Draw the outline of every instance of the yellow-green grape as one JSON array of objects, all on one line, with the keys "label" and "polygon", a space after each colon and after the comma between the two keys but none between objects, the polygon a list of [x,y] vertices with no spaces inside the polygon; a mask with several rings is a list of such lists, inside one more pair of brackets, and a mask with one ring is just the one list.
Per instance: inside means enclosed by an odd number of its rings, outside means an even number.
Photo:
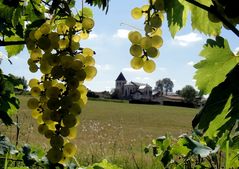
[{"label": "yellow-green grape", "polygon": [[67,38],[63,38],[65,39],[60,39],[58,42],[59,48],[62,50],[68,47],[69,45],[69,39]]},{"label": "yellow-green grape", "polygon": [[40,124],[38,127],[38,131],[40,134],[44,134],[48,129],[47,125],[45,124]]},{"label": "yellow-green grape", "polygon": [[89,35],[86,31],[82,31],[80,34],[81,39],[86,40],[84,39],[88,39]]},{"label": "yellow-green grape", "polygon": [[38,45],[41,49],[45,51],[50,49],[51,47],[51,42],[49,38],[45,36],[42,36],[38,41]]},{"label": "yellow-green grape", "polygon": [[60,133],[63,137],[67,137],[70,133],[70,131],[68,127],[63,127],[60,129]]},{"label": "yellow-green grape", "polygon": [[161,12],[157,12],[156,16],[157,14],[161,19],[161,21],[164,21],[164,13],[160,11]]},{"label": "yellow-green grape", "polygon": [[35,40],[31,40],[30,38],[26,38],[26,42],[27,48],[28,50],[32,50],[36,48],[36,45]]},{"label": "yellow-green grape", "polygon": [[94,54],[94,51],[92,49],[88,48],[84,48],[83,51],[82,51],[84,56],[91,56],[91,58]]},{"label": "yellow-green grape", "polygon": [[35,119],[37,119],[41,114],[39,110],[38,109],[34,109],[33,111],[32,109],[31,116]]},{"label": "yellow-green grape", "polygon": [[51,110],[57,110],[60,106],[60,101],[56,98],[50,98],[47,102],[47,107]]},{"label": "yellow-green grape", "polygon": [[62,159],[57,163],[64,165],[62,166],[65,166],[69,164],[69,158],[65,157],[63,153]]},{"label": "yellow-green grape", "polygon": [[128,38],[131,42],[131,43],[136,44],[140,44],[140,43],[142,36],[138,31],[131,31],[130,33],[129,31]]},{"label": "yellow-green grape", "polygon": [[161,18],[157,15],[155,15],[151,17],[150,20],[150,25],[153,27],[157,28],[162,26],[162,22]]},{"label": "yellow-green grape", "polygon": [[65,22],[66,25],[70,28],[74,27],[76,23],[75,17],[74,19],[71,15],[70,17],[67,18]]},{"label": "yellow-green grape", "polygon": [[74,60],[73,57],[72,57],[68,55],[62,55],[60,59],[61,61],[62,66],[66,68],[71,66],[71,64],[73,61]]},{"label": "yellow-green grape", "polygon": [[63,75],[63,70],[61,66],[54,66],[51,71],[51,75],[53,79],[60,79]]},{"label": "yellow-green grape", "polygon": [[156,36],[151,37],[152,46],[156,48],[160,48],[163,44],[163,40],[161,36],[156,35]]},{"label": "yellow-green grape", "polygon": [[142,67],[144,63],[143,59],[139,57],[133,57],[131,60],[130,64],[133,69],[138,69],[142,68]]},{"label": "yellow-green grape", "polygon": [[29,66],[29,70],[33,73],[37,72],[38,70],[38,66],[35,64],[33,64]]},{"label": "yellow-green grape", "polygon": [[51,30],[50,24],[46,23],[45,22],[42,26],[41,24],[40,30],[42,34],[49,34]]},{"label": "yellow-green grape", "polygon": [[75,144],[68,142],[70,143],[66,143],[63,148],[63,152],[64,156],[68,157],[72,157],[76,154],[77,148]]},{"label": "yellow-green grape", "polygon": [[50,145],[54,148],[61,148],[63,146],[64,142],[64,141],[63,137],[62,137],[58,135],[55,135],[51,137],[50,141]]},{"label": "yellow-green grape", "polygon": [[51,121],[49,120],[47,124],[49,129],[50,130],[56,131],[54,130],[56,130],[56,126],[55,128],[56,124],[59,124],[57,122]]},{"label": "yellow-green grape", "polygon": [[144,49],[148,49],[148,48],[152,47],[152,43],[151,38],[146,36],[147,37],[143,37],[140,42],[140,46]]},{"label": "yellow-green grape", "polygon": [[64,84],[62,83],[58,83],[54,86],[57,87],[58,87],[61,92],[65,92],[66,90],[66,88]]},{"label": "yellow-green grape", "polygon": [[[82,61],[78,59],[74,59],[74,60],[71,64],[71,68],[75,70],[79,70],[82,69],[83,65]],[[93,57],[88,57],[91,58]]]},{"label": "yellow-green grape", "polygon": [[164,0],[155,0],[154,5],[154,9],[162,11],[164,10]]},{"label": "yellow-green grape", "polygon": [[208,17],[210,21],[216,23],[220,22],[220,18],[219,20],[215,15],[210,12],[208,12]]},{"label": "yellow-green grape", "polygon": [[43,114],[39,115],[37,119],[37,122],[40,126],[40,124],[44,124],[44,121],[42,119],[42,115]]},{"label": "yellow-green grape", "polygon": [[49,98],[58,98],[60,94],[60,91],[58,87],[50,87],[48,88],[47,88],[46,92],[46,96]]},{"label": "yellow-green grape", "polygon": [[81,94],[80,91],[79,91],[76,89],[74,90],[69,91],[69,96],[71,97],[72,101],[76,101],[80,99],[81,98]]},{"label": "yellow-green grape", "polygon": [[73,42],[72,40],[70,47],[72,51],[78,50],[80,46],[79,42]]},{"label": "yellow-green grape", "polygon": [[77,134],[77,128],[75,127],[71,127],[73,128],[69,128],[70,133],[69,134],[67,137],[67,138],[72,139],[76,138]]},{"label": "yellow-green grape", "polygon": [[67,114],[69,115],[65,115],[63,118],[63,122],[64,126],[68,127],[69,128],[74,127],[75,126],[77,122],[76,117],[72,114]]},{"label": "yellow-green grape", "polygon": [[54,164],[58,163],[62,158],[63,156],[63,152],[59,149],[55,148],[51,148],[47,153],[47,155],[46,156],[49,161]]},{"label": "yellow-green grape", "polygon": [[37,48],[35,50],[34,48],[31,52],[30,57],[33,61],[39,60],[42,56],[42,52],[41,49]]},{"label": "yellow-green grape", "polygon": [[50,122],[51,124],[50,120],[51,122],[51,115],[52,111],[47,109],[47,111],[46,109],[42,115],[42,119],[44,122],[44,123],[48,124]]},{"label": "yellow-green grape", "polygon": [[154,47],[151,47],[146,50],[147,54],[147,56],[151,57],[152,58],[156,58],[159,54],[159,53],[158,49]]},{"label": "yellow-green grape", "polygon": [[29,66],[33,64],[35,64],[35,63],[30,57],[27,62]]},{"label": "yellow-green grape", "polygon": [[52,111],[50,114],[50,116],[51,120],[55,122],[59,122],[61,119],[61,117],[62,113],[58,111]]},{"label": "yellow-green grape", "polygon": [[150,24],[145,24],[145,25],[144,29],[146,33],[150,33],[153,32],[154,29],[153,28]]},{"label": "yellow-green grape", "polygon": [[90,81],[91,80],[95,77],[97,73],[97,69],[93,66],[87,66],[87,68],[86,66],[84,70],[86,73],[86,79],[84,79]]},{"label": "yellow-green grape", "polygon": [[85,66],[94,66],[95,64],[95,59],[92,57],[86,57],[85,61],[84,65],[85,63]]},{"label": "yellow-green grape", "polygon": [[73,35],[72,37],[72,41],[77,43],[78,42],[79,42],[81,38],[80,35]]},{"label": "yellow-green grape", "polygon": [[145,72],[150,73],[151,73],[155,70],[156,66],[155,62],[152,60],[146,60],[143,65],[143,68]]},{"label": "yellow-green grape", "polygon": [[59,47],[58,41],[60,40],[59,35],[59,34],[55,32],[51,32],[48,36],[49,40],[50,38],[52,48],[56,49],[60,48]]},{"label": "yellow-green grape", "polygon": [[80,31],[82,28],[82,23],[78,22],[77,21],[74,27],[76,31]]},{"label": "yellow-green grape", "polygon": [[65,34],[69,31],[69,27],[64,23],[59,23],[57,26],[57,33],[60,34]]},{"label": "yellow-green grape", "polygon": [[76,74],[76,78],[80,81],[84,81],[86,77],[86,73],[84,69],[81,69],[77,71]]},{"label": "yellow-green grape", "polygon": [[141,46],[136,44],[133,44],[130,48],[130,54],[133,56],[139,57],[142,56],[143,50]]},{"label": "yellow-green grape", "polygon": [[40,64],[40,71],[44,74],[50,74],[52,69],[52,66],[47,63],[43,64]]},{"label": "yellow-green grape", "polygon": [[32,30],[29,34],[29,38],[33,41],[35,41],[36,40],[35,35],[35,30]]},{"label": "yellow-green grape", "polygon": [[53,137],[54,133],[54,131],[50,130],[46,130],[44,133],[44,134],[46,138],[50,138]]},{"label": "yellow-green grape", "polygon": [[35,39],[38,40],[41,38],[42,34],[43,33],[39,30],[41,29],[39,29],[35,31],[34,34]]},{"label": "yellow-green grape", "polygon": [[61,104],[62,108],[69,109],[70,108],[72,104],[72,100],[70,96],[65,96],[61,98]]},{"label": "yellow-green grape", "polygon": [[83,95],[87,95],[88,91],[87,87],[81,84],[82,85],[79,85],[77,89],[81,94],[83,97]]},{"label": "yellow-green grape", "polygon": [[49,65],[54,66],[58,65],[60,61],[60,57],[56,54],[49,54],[48,61]]},{"label": "yellow-green grape", "polygon": [[38,107],[39,103],[38,99],[34,98],[30,98],[27,103],[28,108],[32,109],[36,109]]},{"label": "yellow-green grape", "polygon": [[91,30],[94,26],[94,20],[90,18],[83,18],[82,23],[82,27],[87,30]]},{"label": "yellow-green grape", "polygon": [[74,58],[77,59],[81,60],[82,63],[86,62],[85,61],[85,57],[81,54],[77,54],[77,56],[76,54]]},{"label": "yellow-green grape", "polygon": [[141,8],[135,7],[135,8],[131,10],[131,16],[135,19],[140,19],[142,16],[143,15],[142,10]]},{"label": "yellow-green grape", "polygon": [[38,79],[33,78],[33,79],[30,80],[28,84],[30,87],[31,88],[39,85],[39,83]]},{"label": "yellow-green grape", "polygon": [[70,109],[69,110],[71,114],[75,115],[79,115],[81,112],[81,108],[79,104],[77,103],[73,103]]},{"label": "yellow-green grape", "polygon": [[30,92],[33,97],[39,97],[41,95],[41,91],[39,87],[32,87]]}]

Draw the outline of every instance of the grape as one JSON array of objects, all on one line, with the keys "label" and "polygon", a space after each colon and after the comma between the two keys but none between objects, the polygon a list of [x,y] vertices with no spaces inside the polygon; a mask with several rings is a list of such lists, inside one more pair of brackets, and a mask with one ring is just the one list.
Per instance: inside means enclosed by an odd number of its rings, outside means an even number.
[{"label": "grape", "polygon": [[32,109],[36,109],[38,107],[39,103],[38,99],[34,98],[30,98],[27,103],[28,108]]},{"label": "grape", "polygon": [[73,103],[70,109],[69,110],[71,114],[75,115],[79,115],[81,112],[81,108],[79,104],[77,103]]},{"label": "grape", "polygon": [[138,69],[142,68],[142,67],[144,63],[143,59],[139,57],[133,57],[130,63],[132,68],[134,69]]},{"label": "grape", "polygon": [[146,24],[144,28],[145,32],[147,33],[151,33],[153,31],[153,27],[149,24]]},{"label": "grape", "polygon": [[45,22],[42,26],[41,24],[40,30],[42,34],[49,34],[51,30],[50,24],[46,23]]},{"label": "grape", "polygon": [[68,137],[69,139],[73,139],[76,138],[77,134],[77,128],[75,127],[71,127],[73,128],[69,128],[70,133],[69,133]]},{"label": "grape", "polygon": [[140,42],[140,46],[144,49],[147,49],[151,47],[152,46],[152,42],[150,37],[143,37]]},{"label": "grape", "polygon": [[60,131],[60,133],[63,137],[67,137],[70,133],[70,131],[68,127],[62,127]]},{"label": "grape", "polygon": [[44,134],[46,138],[50,138],[53,137],[54,133],[52,130],[46,130],[44,133]]},{"label": "grape", "polygon": [[40,71],[45,74],[50,74],[52,69],[52,66],[51,66],[47,63],[43,64],[41,64],[40,67]]},{"label": "grape", "polygon": [[151,73],[155,70],[156,66],[154,61],[152,60],[148,60],[144,62],[143,68],[145,72],[150,73]]},{"label": "grape", "polygon": [[142,9],[141,9],[137,7],[133,9],[132,8],[131,15],[134,19],[140,19],[142,17],[143,13],[142,14]]},{"label": "grape", "polygon": [[158,35],[154,36],[151,38],[152,46],[156,48],[160,48],[161,47],[163,43],[163,38],[162,40],[161,36],[156,36]]},{"label": "grape", "polygon": [[33,97],[39,97],[41,95],[41,91],[39,87],[35,87],[31,88],[31,91],[30,92]]},{"label": "grape", "polygon": [[29,38],[33,41],[35,41],[36,40],[35,35],[35,30],[32,30],[29,34]]},{"label": "grape", "polygon": [[42,114],[37,110],[39,109],[36,109],[32,110],[31,116],[35,119],[36,119]]},{"label": "grape", "polygon": [[81,32],[80,35],[81,39],[86,40],[84,39],[88,39],[89,35],[87,32]]},{"label": "grape", "polygon": [[38,40],[41,38],[42,34],[42,33],[39,29],[35,31],[34,34],[35,39]]},{"label": "grape", "polygon": [[39,115],[37,119],[37,122],[40,126],[40,124],[44,124],[44,121],[42,119],[42,115],[43,114]]},{"label": "grape", "polygon": [[75,144],[68,142],[70,143],[66,143],[63,148],[63,152],[64,156],[68,157],[72,157],[76,154],[77,148]]},{"label": "grape", "polygon": [[141,35],[138,31],[131,31],[130,33],[129,31],[128,38],[133,44],[139,44],[141,40],[142,36]]},{"label": "grape", "polygon": [[29,70],[33,73],[37,72],[38,70],[38,66],[35,64],[31,65],[30,64]]},{"label": "grape", "polygon": [[38,60],[40,60],[38,59],[42,57],[42,54],[41,49],[37,48],[35,50],[34,48],[31,52],[31,55],[30,56],[33,61]]},{"label": "grape", "polygon": [[74,27],[76,31],[80,31],[82,28],[82,23],[78,22],[76,22],[75,27]]},{"label": "grape", "polygon": [[48,36],[49,40],[50,38],[52,48],[56,49],[59,48],[58,40],[59,41],[60,40],[59,35],[59,34],[55,32],[51,32]]},{"label": "grape", "polygon": [[80,46],[79,42],[73,42],[72,40],[71,45],[72,46],[70,46],[72,51],[78,50]]},{"label": "grape", "polygon": [[45,133],[48,129],[48,127],[44,124],[40,124],[38,127],[38,132],[41,134],[45,134]]},{"label": "grape", "polygon": [[84,65],[87,66],[94,66],[95,64],[95,59],[92,57],[86,57],[85,60]]},{"label": "grape", "polygon": [[91,30],[94,26],[94,20],[90,18],[83,18],[82,25],[83,28],[87,30]]},{"label": "grape", "polygon": [[159,54],[159,53],[158,49],[154,47],[151,47],[146,50],[148,56],[152,58],[154,58],[158,56]]},{"label": "grape", "polygon": [[161,36],[162,35],[162,31],[161,28],[158,28],[152,32],[151,33],[150,35],[153,36]]},{"label": "grape", "polygon": [[47,155],[46,155],[49,161],[54,164],[59,162],[62,158],[63,156],[63,152],[60,150],[56,148],[51,148],[47,153]]},{"label": "grape", "polygon": [[69,39],[67,38],[63,39],[62,39],[58,41],[59,48],[62,50],[68,47],[69,45]]},{"label": "grape", "polygon": [[94,51],[92,49],[88,48],[84,48],[83,51],[82,51],[84,56],[91,56],[91,58],[94,54]]},{"label": "grape", "polygon": [[47,107],[51,110],[55,110],[59,108],[60,104],[60,101],[56,98],[50,98],[47,103]]},{"label": "grape", "polygon": [[[80,70],[83,66],[83,64],[81,60],[77,59],[75,59],[71,64],[71,68],[77,71],[78,70]],[[91,58],[93,57],[88,57]]]},{"label": "grape", "polygon": [[62,136],[57,135],[53,135],[50,140],[50,143],[53,148],[61,148],[63,146],[64,142],[64,140]]},{"label": "grape", "polygon": [[137,56],[135,57],[139,56],[138,57],[142,56],[143,50],[141,46],[139,45],[135,45],[135,44],[131,46],[130,49],[130,54],[133,56]]},{"label": "grape", "polygon": [[149,5],[143,5],[141,8],[143,12],[147,12],[149,9]]},{"label": "grape", "polygon": [[163,9],[164,11],[164,0],[155,0],[154,5],[154,9],[162,11]]},{"label": "grape", "polygon": [[67,18],[65,24],[70,28],[74,27],[76,23],[76,22],[75,18],[74,18],[70,16],[70,17]]},{"label": "grape", "polygon": [[32,87],[38,86],[39,82],[37,79],[34,78],[30,80],[28,84],[30,86],[28,87],[34,88]]},{"label": "grape", "polygon": [[66,23],[61,23],[57,25],[57,33],[60,34],[65,34],[69,31],[69,27],[66,25],[64,24]]},{"label": "grape", "polygon": [[95,77],[97,73],[97,69],[93,66],[88,66],[83,70],[86,72],[86,76],[85,80],[91,81],[89,80],[91,80]]},{"label": "grape", "polygon": [[51,42],[49,38],[45,36],[41,37],[38,41],[38,45],[41,49],[45,51],[50,49],[51,45]]},{"label": "grape", "polygon": [[72,114],[67,114],[69,115],[65,115],[63,118],[63,122],[64,126],[68,127],[69,128],[74,127],[76,125],[77,121],[74,115]]},{"label": "grape", "polygon": [[73,35],[72,37],[72,41],[75,42],[79,42],[81,38],[79,35]]},{"label": "grape", "polygon": [[76,89],[74,90],[69,91],[69,96],[70,96],[72,101],[76,101],[80,99],[81,97],[81,93]]},{"label": "grape", "polygon": [[157,15],[154,15],[154,16],[150,18],[150,23],[152,27],[157,27],[155,28],[161,27],[162,23],[162,22],[161,18]]}]

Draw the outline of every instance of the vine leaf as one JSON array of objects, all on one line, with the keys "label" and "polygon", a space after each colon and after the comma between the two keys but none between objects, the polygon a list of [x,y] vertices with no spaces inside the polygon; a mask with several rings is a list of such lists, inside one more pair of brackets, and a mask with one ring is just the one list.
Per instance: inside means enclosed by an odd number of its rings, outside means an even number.
[{"label": "vine leaf", "polygon": [[12,24],[15,29],[18,24],[22,15],[23,8],[22,7],[18,7],[14,10],[12,18]]},{"label": "vine leaf", "polygon": [[206,58],[195,65],[194,66],[197,70],[194,79],[196,79],[196,85],[200,90],[202,93],[206,94],[210,93],[211,90],[220,83],[225,80],[226,76],[227,73],[238,63],[238,59],[231,50],[227,41],[221,37],[216,37],[216,40],[208,39],[206,44],[204,45],[204,49],[200,52],[200,56]]},{"label": "vine leaf", "polygon": [[212,129],[208,129],[214,131],[208,131],[210,136],[214,136],[216,134],[211,132],[217,132],[217,136],[220,137],[226,130],[230,131],[232,129],[236,122],[239,117],[239,104],[238,100],[239,96],[239,87],[238,89],[239,83],[238,75],[239,73],[239,65],[237,64],[228,74],[225,80],[213,89],[205,105],[201,111],[196,115],[192,122],[193,127],[198,127],[198,129],[201,129],[205,131],[210,127],[210,123],[212,123],[212,125],[216,123],[221,123],[220,125],[218,124],[216,128]]},{"label": "vine leaf", "polygon": [[[24,48],[24,45],[13,45],[11,46],[6,46],[5,48],[8,54],[8,58],[9,57],[19,54]],[[13,36],[5,38],[6,41],[19,41],[24,40],[18,36]]]},{"label": "vine leaf", "polygon": [[[211,35],[216,36],[220,34],[222,26],[222,24],[221,22],[217,23],[211,22],[208,17],[208,12],[194,5],[190,5],[191,13],[192,28],[197,30],[207,35]],[[212,5],[212,1],[206,0],[198,0],[196,1],[208,7]]]},{"label": "vine leaf", "polygon": [[172,37],[174,37],[179,30],[186,25],[187,15],[187,6],[185,6],[178,1],[180,0],[169,0],[171,1],[166,0],[164,1],[165,5],[165,10],[167,14],[168,26]]}]

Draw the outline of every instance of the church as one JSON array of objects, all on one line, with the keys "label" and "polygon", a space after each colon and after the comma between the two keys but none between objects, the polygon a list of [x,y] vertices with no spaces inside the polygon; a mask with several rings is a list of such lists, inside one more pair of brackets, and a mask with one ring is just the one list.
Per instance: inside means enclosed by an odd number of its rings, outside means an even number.
[{"label": "church", "polygon": [[152,88],[150,85],[142,83],[135,82],[129,81],[131,82],[127,82],[127,81],[122,72],[121,72],[117,78],[115,82],[116,82],[115,86],[115,90],[119,91],[118,92],[119,98],[123,99],[134,100],[150,101],[152,97]]}]

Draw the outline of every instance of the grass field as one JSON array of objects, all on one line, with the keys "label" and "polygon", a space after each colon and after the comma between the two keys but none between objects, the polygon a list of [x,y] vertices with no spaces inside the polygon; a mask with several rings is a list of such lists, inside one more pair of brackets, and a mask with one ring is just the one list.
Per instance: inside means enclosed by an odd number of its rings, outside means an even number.
[{"label": "grass field", "polygon": [[[81,116],[81,123],[79,127],[78,137],[75,141],[78,146],[78,156],[80,163],[86,165],[100,160],[105,158],[125,168],[152,168],[152,156],[143,154],[143,147],[150,143],[152,139],[165,134],[170,133],[175,136],[179,135],[186,132],[190,132],[191,126],[191,121],[198,109],[185,108],[156,105],[146,105],[98,101],[89,101]],[[21,107],[18,113],[20,126],[20,137],[19,135],[20,144],[26,143],[44,148],[44,149],[48,147],[48,140],[37,132],[37,125],[34,119],[31,118],[31,114],[26,105],[28,97],[26,96],[20,96],[21,103]],[[15,141],[16,129],[15,127],[1,127],[1,132],[8,135],[12,141]]]}]

